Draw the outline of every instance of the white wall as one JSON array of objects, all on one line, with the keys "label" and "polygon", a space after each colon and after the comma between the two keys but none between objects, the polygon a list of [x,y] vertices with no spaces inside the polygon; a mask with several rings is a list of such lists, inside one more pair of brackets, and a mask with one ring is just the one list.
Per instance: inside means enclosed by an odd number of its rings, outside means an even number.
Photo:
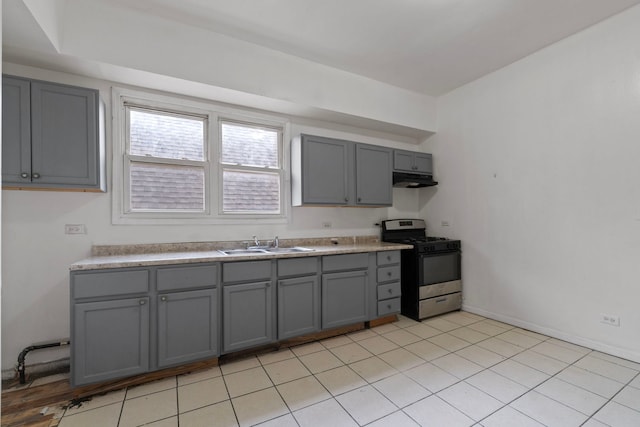
[{"label": "white wall", "polygon": [[[104,194],[65,192],[2,191],[2,264],[3,302],[2,313],[2,370],[14,367],[19,352],[31,343],[69,337],[69,300],[68,265],[89,255],[93,244],[111,244],[229,240],[247,240],[253,235],[266,239],[277,235],[281,238],[342,236],[379,234],[379,229],[373,224],[389,217],[416,216],[420,208],[416,189],[394,189],[394,207],[369,209],[353,208],[293,208],[290,224],[260,225],[136,226],[111,224],[111,193]],[[317,134],[406,149],[417,149],[416,145],[406,138],[325,123],[292,120],[292,137],[301,133]],[[58,82],[98,88],[107,104],[106,112],[110,112],[110,82],[5,63],[4,68],[5,73]],[[28,364],[68,357],[68,348],[49,351],[31,353],[27,359]],[[88,233],[84,235],[64,235],[64,224],[86,224]],[[322,229],[322,222],[332,222],[332,229]],[[107,141],[110,146],[111,129],[107,128]],[[111,161],[109,152],[109,174]]]},{"label": "white wall", "polygon": [[[438,99],[439,131],[422,145],[434,154],[437,179],[441,182],[436,193],[424,201],[423,213],[434,233],[463,239],[464,308],[640,362],[640,154],[640,6],[629,10]],[[601,312],[621,317],[620,328],[600,324]],[[451,227],[441,227],[443,219],[451,222]]]}]

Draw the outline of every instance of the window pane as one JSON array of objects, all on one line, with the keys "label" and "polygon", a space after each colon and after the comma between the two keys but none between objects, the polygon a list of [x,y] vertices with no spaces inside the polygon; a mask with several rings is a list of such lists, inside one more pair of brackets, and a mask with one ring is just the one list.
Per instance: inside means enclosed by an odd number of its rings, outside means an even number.
[{"label": "window pane", "polygon": [[133,162],[130,168],[131,187],[130,200],[132,210],[177,210],[204,211],[205,206],[204,197],[204,168],[199,167],[149,164]]},{"label": "window pane", "polygon": [[238,124],[226,123],[221,123],[222,156],[221,160],[223,163],[257,167],[269,167],[276,168],[279,166],[278,157],[278,150],[279,132],[272,129],[260,128]]},{"label": "window pane", "polygon": [[178,116],[165,114],[148,110],[140,110],[128,108],[130,125],[129,132],[130,154],[134,155],[149,156],[173,159],[204,160],[204,119],[187,116]]},{"label": "window pane", "polygon": [[280,209],[280,182],[278,174],[231,171],[227,170],[223,172],[223,211],[227,213],[234,212],[273,213],[279,213]]}]

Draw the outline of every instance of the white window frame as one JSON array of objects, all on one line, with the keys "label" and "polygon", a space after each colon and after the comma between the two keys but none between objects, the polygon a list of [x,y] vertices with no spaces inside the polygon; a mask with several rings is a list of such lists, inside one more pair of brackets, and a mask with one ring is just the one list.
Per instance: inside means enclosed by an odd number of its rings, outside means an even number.
[{"label": "white window frame", "polygon": [[[290,172],[289,168],[290,134],[290,124],[286,118],[221,105],[211,102],[205,102],[171,95],[117,87],[112,87],[112,224],[180,225],[207,224],[245,224],[250,223],[277,224],[290,222]],[[127,128],[126,105],[159,110],[205,118],[205,212],[183,211],[131,211],[129,204],[129,163],[131,157],[127,151]],[[222,146],[220,137],[221,121],[282,130],[279,143],[280,179],[280,214],[244,213],[223,213],[222,198],[222,166],[220,160]],[[191,164],[191,161],[179,161],[175,163]],[[171,164],[173,160],[168,160],[162,164]]]}]

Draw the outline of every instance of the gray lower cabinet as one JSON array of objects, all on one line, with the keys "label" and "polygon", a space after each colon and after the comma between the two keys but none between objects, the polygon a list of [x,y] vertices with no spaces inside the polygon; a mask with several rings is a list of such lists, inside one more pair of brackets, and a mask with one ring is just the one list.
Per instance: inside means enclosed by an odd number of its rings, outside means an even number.
[{"label": "gray lower cabinet", "polygon": [[353,254],[322,256],[322,283],[321,290],[322,312],[322,329],[328,329],[360,322],[368,321],[369,257],[369,253],[357,253]]},{"label": "gray lower cabinet", "polygon": [[164,367],[206,358],[218,356],[218,330],[219,326],[218,313],[218,288],[159,294],[157,303],[158,311],[158,367]]},{"label": "gray lower cabinet", "polygon": [[226,353],[273,342],[275,338],[273,323],[273,288],[271,280],[259,282],[228,285],[223,285],[223,352]]},{"label": "gray lower cabinet", "polygon": [[316,332],[320,329],[320,304],[319,285],[317,276],[313,275],[288,279],[278,280],[278,339],[284,339],[311,333]]},{"label": "gray lower cabinet", "polygon": [[320,306],[321,308],[319,277],[319,257],[306,257],[302,258],[281,259],[276,261],[278,278],[277,287],[278,339],[284,339],[316,332],[321,329],[320,316]]},{"label": "gray lower cabinet", "polygon": [[99,118],[100,108],[98,90],[8,76],[3,76],[3,117],[2,172],[3,186],[23,188],[55,188],[105,191],[104,140],[101,135]]},{"label": "gray lower cabinet", "polygon": [[400,265],[401,259],[400,251],[386,251],[377,253],[376,258],[377,271],[376,276],[376,317],[382,317],[399,313],[401,309],[401,269]]},{"label": "gray lower cabinet", "polygon": [[148,296],[104,301],[75,304],[73,309],[74,325],[72,336],[72,384],[76,386],[143,373],[149,371],[149,333],[150,313]]},{"label": "gray lower cabinet", "polygon": [[367,312],[368,279],[368,275],[366,271],[354,271],[347,272],[323,274],[322,279],[322,328],[327,329],[365,321],[368,320]]}]

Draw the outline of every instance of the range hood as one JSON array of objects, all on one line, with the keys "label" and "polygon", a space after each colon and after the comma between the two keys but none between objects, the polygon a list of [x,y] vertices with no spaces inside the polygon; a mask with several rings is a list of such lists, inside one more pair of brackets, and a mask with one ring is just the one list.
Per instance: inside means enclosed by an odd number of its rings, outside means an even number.
[{"label": "range hood", "polygon": [[434,186],[438,184],[438,182],[434,181],[432,175],[417,174],[411,173],[397,172],[393,172],[393,187],[410,188],[419,188],[423,187]]}]

